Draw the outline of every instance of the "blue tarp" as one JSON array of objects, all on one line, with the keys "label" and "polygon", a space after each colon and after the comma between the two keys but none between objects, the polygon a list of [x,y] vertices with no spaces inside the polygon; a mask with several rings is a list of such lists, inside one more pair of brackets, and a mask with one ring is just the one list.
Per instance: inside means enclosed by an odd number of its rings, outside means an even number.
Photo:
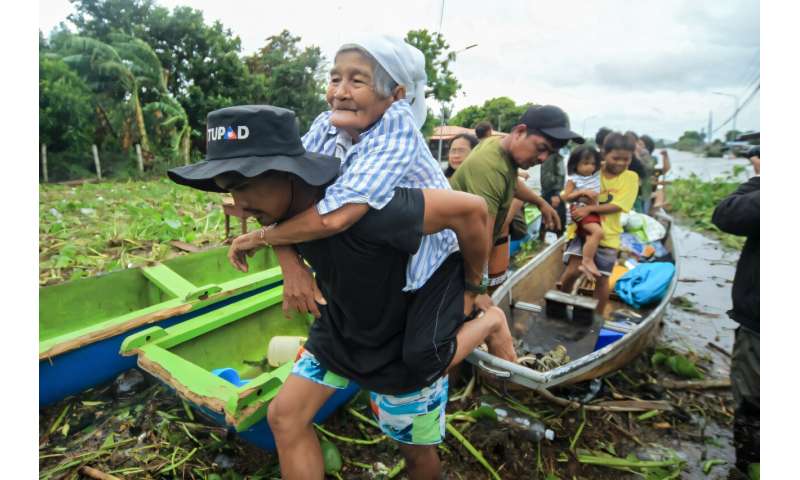
[{"label": "blue tarp", "polygon": [[664,295],[669,286],[675,271],[674,264],[666,262],[656,262],[654,263],[641,263],[618,279],[614,287],[617,294],[627,304],[637,308],[659,301]]}]

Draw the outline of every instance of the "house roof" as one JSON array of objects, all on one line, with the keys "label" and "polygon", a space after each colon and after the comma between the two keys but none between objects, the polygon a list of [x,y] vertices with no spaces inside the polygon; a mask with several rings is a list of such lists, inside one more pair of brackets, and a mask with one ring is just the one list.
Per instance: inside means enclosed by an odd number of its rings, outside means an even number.
[{"label": "house roof", "polygon": [[[445,125],[447,126],[438,126],[434,127],[434,133],[428,140],[440,140],[448,141],[457,135],[464,133],[475,135],[474,129],[457,126]],[[493,136],[505,137],[507,133],[497,131],[493,131]]]}]

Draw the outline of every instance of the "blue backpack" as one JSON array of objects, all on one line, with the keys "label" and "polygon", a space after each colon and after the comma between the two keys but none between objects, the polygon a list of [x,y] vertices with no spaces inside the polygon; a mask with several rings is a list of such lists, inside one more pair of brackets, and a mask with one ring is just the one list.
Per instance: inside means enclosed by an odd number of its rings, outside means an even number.
[{"label": "blue backpack", "polygon": [[635,308],[641,307],[661,300],[669,286],[675,273],[675,265],[667,262],[656,262],[654,263],[640,263],[633,269],[627,272],[616,281],[614,288],[618,296],[626,303]]}]

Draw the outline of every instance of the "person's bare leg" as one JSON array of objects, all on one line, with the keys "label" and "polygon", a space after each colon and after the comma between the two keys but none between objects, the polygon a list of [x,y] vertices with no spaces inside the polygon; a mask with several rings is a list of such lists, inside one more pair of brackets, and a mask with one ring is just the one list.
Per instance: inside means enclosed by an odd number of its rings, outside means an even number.
[{"label": "person's bare leg", "polygon": [[451,369],[462,361],[479,345],[486,342],[491,354],[512,362],[516,362],[516,354],[511,333],[504,312],[496,306],[492,306],[481,316],[463,324],[457,334],[457,346],[456,351],[447,369]]},{"label": "person's bare leg", "polygon": [[595,289],[594,296],[598,301],[596,312],[605,317],[605,310],[608,303],[609,295],[609,277],[602,275],[595,280]]},{"label": "person's bare leg", "polygon": [[594,259],[603,236],[602,226],[597,223],[591,223],[581,226],[586,233],[583,246],[581,264],[579,268],[582,272],[592,276],[597,279],[601,274],[596,265]]},{"label": "person's bare leg", "polygon": [[437,480],[441,478],[441,465],[436,445],[420,445],[398,444],[399,449],[406,462],[406,469],[408,476],[411,480]]},{"label": "person's bare leg", "polygon": [[320,445],[311,423],[314,415],[335,390],[295,375],[289,375],[278,394],[271,402],[268,408],[268,422],[275,438],[283,480],[306,479],[324,479],[324,465]]},{"label": "person's bare leg", "polygon": [[572,289],[574,283],[580,275],[579,267],[581,263],[581,257],[574,255],[570,255],[569,258],[568,263],[560,279],[561,287],[561,291],[569,293]]}]

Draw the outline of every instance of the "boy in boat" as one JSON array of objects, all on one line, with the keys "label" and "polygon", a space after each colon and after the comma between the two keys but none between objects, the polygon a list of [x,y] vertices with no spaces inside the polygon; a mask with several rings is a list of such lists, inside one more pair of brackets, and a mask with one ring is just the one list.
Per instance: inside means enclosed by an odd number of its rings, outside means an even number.
[{"label": "boy in boat", "polygon": [[[329,237],[296,244],[299,251],[315,271],[317,285],[328,302],[320,306],[320,317],[313,323],[307,341],[282,389],[269,406],[268,420],[275,438],[284,479],[323,478],[323,465],[320,447],[310,421],[333,392],[354,382],[369,390],[372,409],[383,432],[399,443],[411,478],[439,478],[440,468],[436,445],[443,441],[449,370],[465,358],[475,347],[486,341],[491,353],[514,362],[515,356],[512,338],[502,310],[491,305],[480,311],[474,307],[474,298],[486,288],[481,286],[482,268],[489,256],[488,217],[485,203],[477,196],[450,190],[396,188],[390,201],[380,210],[372,209],[347,230]],[[246,139],[208,138],[207,161],[169,171],[170,178],[177,183],[208,191],[232,192],[235,204],[267,226],[240,240],[231,260],[241,270],[247,271],[246,256],[264,245],[267,234],[325,199],[326,190],[339,176],[339,163],[335,158],[304,151],[297,134],[293,112],[269,105],[225,108],[208,114],[209,130],[246,124],[250,133]],[[461,251],[450,254],[419,289],[412,294],[403,291],[409,257],[421,247],[423,237],[446,229],[454,231]],[[330,214],[333,222],[340,222],[340,208]]]},{"label": "boy in boat", "polygon": [[[604,163],[600,174],[600,199],[603,203],[581,206],[570,211],[575,221],[580,222],[583,218],[593,214],[600,214],[603,237],[594,256],[594,262],[601,275],[596,279],[594,296],[598,301],[597,311],[604,316],[609,294],[608,276],[610,276],[617,258],[620,245],[620,236],[623,231],[621,220],[621,213],[630,211],[637,196],[639,184],[638,174],[628,169],[636,146],[630,137],[617,132],[612,132],[605,136],[602,150]],[[562,291],[570,292],[581,271],[583,251],[583,240],[577,234],[576,224],[572,222],[567,229],[568,242],[564,256],[564,261],[567,265],[560,280]]]}]

